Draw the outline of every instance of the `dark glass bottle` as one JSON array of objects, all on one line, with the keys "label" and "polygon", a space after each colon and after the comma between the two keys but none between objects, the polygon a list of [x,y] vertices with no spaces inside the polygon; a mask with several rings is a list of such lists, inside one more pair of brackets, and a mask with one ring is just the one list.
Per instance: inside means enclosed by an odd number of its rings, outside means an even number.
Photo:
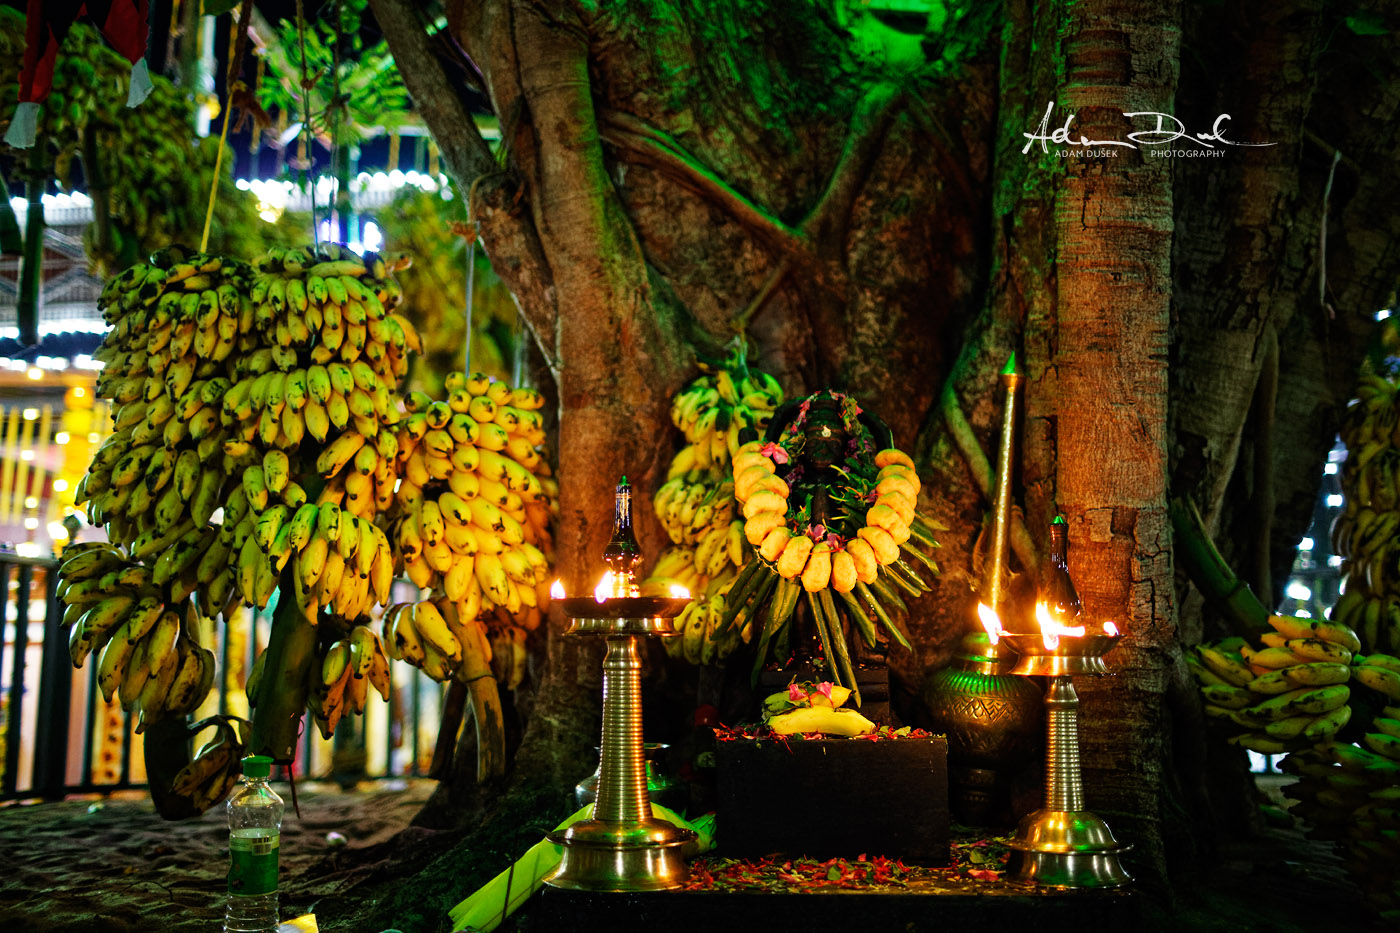
[{"label": "dark glass bottle", "polygon": [[643,556],[633,531],[632,508],[632,488],[624,475],[615,489],[615,501],[613,531],[611,539],[603,552],[603,561],[607,568],[630,583],[635,581],[639,573]]},{"label": "dark glass bottle", "polygon": [[1050,554],[1044,584],[1045,597],[1050,611],[1062,619],[1068,619],[1078,616],[1083,609],[1069,572],[1067,559],[1068,549],[1067,524],[1062,516],[1056,516],[1052,522],[1050,533]]}]

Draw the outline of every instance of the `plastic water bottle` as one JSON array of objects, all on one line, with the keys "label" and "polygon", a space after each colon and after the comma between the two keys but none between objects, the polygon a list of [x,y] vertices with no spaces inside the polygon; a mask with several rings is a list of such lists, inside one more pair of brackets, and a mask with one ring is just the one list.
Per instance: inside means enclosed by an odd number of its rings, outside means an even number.
[{"label": "plastic water bottle", "polygon": [[228,933],[274,933],[278,926],[278,864],[281,820],[284,812],[283,799],[267,785],[273,759],[266,756],[247,756],[242,762],[244,786],[228,802],[230,862],[227,909],[224,930]]}]

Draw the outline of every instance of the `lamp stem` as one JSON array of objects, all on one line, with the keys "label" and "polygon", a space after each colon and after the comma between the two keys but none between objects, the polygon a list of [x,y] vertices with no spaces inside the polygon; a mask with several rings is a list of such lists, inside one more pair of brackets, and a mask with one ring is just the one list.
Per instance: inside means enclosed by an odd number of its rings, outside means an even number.
[{"label": "lamp stem", "polygon": [[1081,812],[1084,808],[1077,722],[1078,698],[1071,676],[1056,676],[1051,679],[1045,701],[1047,712],[1047,762],[1044,791],[1045,810]]},{"label": "lamp stem", "polygon": [[604,665],[600,781],[592,819],[617,822],[635,822],[651,818],[643,753],[640,672],[641,664],[635,635],[608,636]]}]

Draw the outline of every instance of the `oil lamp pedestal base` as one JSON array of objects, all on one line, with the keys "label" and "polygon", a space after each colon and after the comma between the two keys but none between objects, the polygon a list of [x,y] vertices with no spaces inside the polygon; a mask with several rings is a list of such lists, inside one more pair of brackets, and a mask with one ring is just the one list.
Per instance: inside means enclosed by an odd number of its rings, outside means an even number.
[{"label": "oil lamp pedestal base", "polygon": [[581,821],[548,837],[551,842],[563,846],[561,862],[556,873],[545,880],[553,887],[596,892],[640,892],[673,889],[685,883],[687,872],[681,848],[696,835],[664,821],[651,818],[637,821],[617,822],[598,820]]},{"label": "oil lamp pedestal base", "polygon": [[1130,848],[1118,843],[1103,820],[1091,812],[1041,809],[1024,816],[1009,846],[1012,850],[1005,875],[1009,881],[1066,887],[1087,888],[1115,887],[1128,884],[1133,880],[1119,863],[1119,854]]}]

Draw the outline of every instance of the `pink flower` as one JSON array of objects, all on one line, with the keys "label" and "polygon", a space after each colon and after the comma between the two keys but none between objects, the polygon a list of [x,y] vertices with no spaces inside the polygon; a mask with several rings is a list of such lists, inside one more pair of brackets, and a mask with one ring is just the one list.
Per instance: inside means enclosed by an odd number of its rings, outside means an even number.
[{"label": "pink flower", "polygon": [[839,551],[844,550],[844,546],[845,540],[838,534],[832,532],[827,534],[826,539],[827,543],[835,551]]},{"label": "pink flower", "polygon": [[1000,876],[1000,872],[984,869],[970,869],[968,872],[969,877],[982,881],[993,881],[998,880]]},{"label": "pink flower", "polygon": [[789,462],[789,456],[778,444],[769,442],[761,447],[759,452],[772,460],[778,464],[785,464]]},{"label": "pink flower", "polygon": [[827,532],[825,526],[819,523],[815,523],[808,526],[805,533],[815,541],[820,540]]},{"label": "pink flower", "polygon": [[822,682],[817,685],[817,691],[830,700],[832,692],[833,684],[830,682]]},{"label": "pink flower", "polygon": [[801,686],[794,682],[789,685],[788,690],[788,695],[789,701],[795,704],[802,703],[807,699],[807,695]]}]

